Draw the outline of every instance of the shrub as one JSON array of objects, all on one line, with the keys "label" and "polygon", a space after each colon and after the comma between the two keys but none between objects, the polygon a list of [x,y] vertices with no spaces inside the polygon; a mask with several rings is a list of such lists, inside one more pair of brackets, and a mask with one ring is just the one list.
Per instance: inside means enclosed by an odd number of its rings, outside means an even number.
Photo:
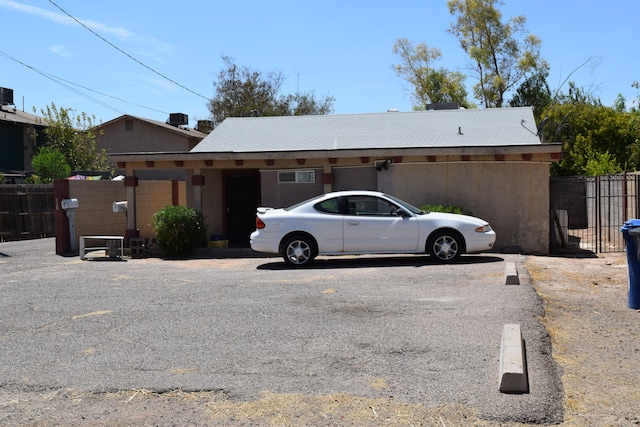
[{"label": "shrub", "polygon": [[459,214],[467,215],[471,215],[471,212],[466,211],[462,208],[457,206],[441,205],[428,204],[419,208],[427,212],[439,212]]},{"label": "shrub", "polygon": [[34,172],[36,183],[50,183],[57,178],[67,178],[70,174],[71,170],[69,165],[67,163],[63,153],[56,149],[45,146],[41,148],[32,160],[32,165]]},{"label": "shrub", "polygon": [[204,215],[194,209],[182,206],[168,206],[155,213],[151,220],[151,224],[155,231],[156,239],[159,246],[167,256],[174,257],[183,257],[191,255],[196,248],[206,246],[207,242],[207,232]]}]

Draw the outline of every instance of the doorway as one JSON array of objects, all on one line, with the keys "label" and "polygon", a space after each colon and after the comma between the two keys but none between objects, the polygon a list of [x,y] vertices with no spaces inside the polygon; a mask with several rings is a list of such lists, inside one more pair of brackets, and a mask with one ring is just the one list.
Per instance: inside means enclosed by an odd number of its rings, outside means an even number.
[{"label": "doorway", "polygon": [[223,177],[225,224],[226,235],[230,247],[249,247],[249,236],[255,229],[255,223],[256,211],[260,201],[259,187],[259,170],[248,170],[244,171],[224,172]]}]

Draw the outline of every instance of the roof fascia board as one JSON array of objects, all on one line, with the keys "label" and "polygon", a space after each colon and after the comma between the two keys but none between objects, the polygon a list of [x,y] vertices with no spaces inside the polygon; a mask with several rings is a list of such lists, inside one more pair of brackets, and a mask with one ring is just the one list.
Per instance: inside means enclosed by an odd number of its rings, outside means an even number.
[{"label": "roof fascia board", "polygon": [[360,157],[364,155],[375,157],[404,156],[418,156],[423,155],[438,156],[462,154],[467,155],[518,154],[529,154],[560,153],[562,149],[562,143],[547,143],[531,145],[442,147],[414,148],[364,149],[292,151],[228,152],[178,152],[112,153],[110,157],[112,161],[119,162],[166,161],[178,160],[178,161],[215,159],[220,160],[237,160],[315,158],[324,158],[335,157],[339,158],[352,157]]}]

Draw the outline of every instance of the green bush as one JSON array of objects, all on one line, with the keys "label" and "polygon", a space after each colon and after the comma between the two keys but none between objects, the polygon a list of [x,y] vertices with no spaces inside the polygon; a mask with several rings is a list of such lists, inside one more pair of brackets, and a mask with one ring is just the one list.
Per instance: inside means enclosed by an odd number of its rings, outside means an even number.
[{"label": "green bush", "polygon": [[471,215],[471,212],[466,211],[462,208],[457,206],[441,205],[428,204],[419,208],[423,210],[423,211],[428,212],[439,212],[459,214],[467,215]]},{"label": "green bush", "polygon": [[207,245],[207,232],[204,215],[194,209],[182,206],[168,206],[155,213],[151,220],[151,224],[155,231],[156,239],[159,246],[167,256],[174,257],[183,257],[191,255],[197,247],[203,247]]},{"label": "green bush", "polygon": [[63,153],[56,149],[45,146],[40,148],[37,154],[33,156],[32,162],[35,178],[34,177],[35,183],[50,183],[57,178],[65,178],[69,177],[71,170],[69,165],[68,165]]}]

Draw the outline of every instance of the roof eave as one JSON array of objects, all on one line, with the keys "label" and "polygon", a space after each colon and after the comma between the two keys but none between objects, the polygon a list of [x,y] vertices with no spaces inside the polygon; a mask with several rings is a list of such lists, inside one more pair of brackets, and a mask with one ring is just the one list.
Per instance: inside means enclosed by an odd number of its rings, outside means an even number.
[{"label": "roof eave", "polygon": [[221,152],[149,152],[127,153],[112,153],[110,157],[113,162],[174,161],[201,160],[215,159],[220,160],[243,160],[313,158],[339,158],[369,156],[373,157],[406,156],[435,156],[468,155],[558,154],[562,151],[562,143],[547,143],[543,144],[494,146],[431,147],[413,148],[373,149],[302,150],[296,151],[264,151],[242,152],[231,151]]}]

